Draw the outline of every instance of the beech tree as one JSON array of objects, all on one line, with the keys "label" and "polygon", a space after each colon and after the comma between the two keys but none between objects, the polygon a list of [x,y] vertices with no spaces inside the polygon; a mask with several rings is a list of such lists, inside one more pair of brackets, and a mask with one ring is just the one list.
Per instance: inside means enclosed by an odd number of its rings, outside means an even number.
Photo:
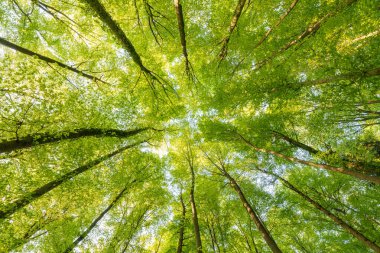
[{"label": "beech tree", "polygon": [[164,1],[142,0],[125,1],[117,0],[5,0],[0,2],[0,244],[0,252],[297,252],[380,252],[380,29],[377,1],[355,0],[306,0],[262,1],[244,0],[226,1],[182,0]]}]

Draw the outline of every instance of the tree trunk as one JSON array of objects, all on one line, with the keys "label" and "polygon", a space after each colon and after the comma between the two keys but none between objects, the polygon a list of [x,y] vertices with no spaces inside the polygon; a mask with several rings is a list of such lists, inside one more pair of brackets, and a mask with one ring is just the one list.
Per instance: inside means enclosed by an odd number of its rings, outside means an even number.
[{"label": "tree trunk", "polygon": [[187,151],[185,157],[188,163],[190,169],[191,175],[191,180],[190,197],[190,201],[192,212],[192,218],[194,227],[194,231],[196,243],[196,252],[198,253],[202,253],[202,244],[199,225],[198,220],[198,216],[197,211],[194,194],[195,188],[195,180],[194,163],[194,159],[192,151],[189,145],[188,144]]},{"label": "tree trunk", "polygon": [[99,17],[101,21],[105,23],[109,29],[116,38],[122,45],[124,49],[128,52],[135,63],[139,66],[142,71],[146,73],[150,73],[150,71],[144,66],[140,57],[135,48],[131,42],[127,37],[118,24],[113,19],[110,14],[106,11],[105,7],[97,0],[85,0],[85,1]]},{"label": "tree trunk", "polygon": [[61,67],[67,69],[76,73],[88,79],[101,82],[106,84],[110,84],[98,78],[91,75],[87,74],[82,71],[50,58],[34,52],[10,42],[1,37],[0,38],[0,44],[10,48],[24,54],[29,56],[36,57],[39,59],[48,63],[56,64]]},{"label": "tree trunk", "polygon": [[195,176],[194,169],[191,165],[190,167],[191,171],[191,185],[190,196],[190,200],[192,211],[192,217],[194,226],[194,230],[196,242],[197,253],[202,253],[202,244],[201,240],[200,231],[198,220],[198,216],[196,207],[194,195],[195,181]]},{"label": "tree trunk", "polygon": [[33,191],[25,195],[21,198],[6,206],[0,212],[0,219],[6,218],[25,206],[42,196],[66,182],[78,175],[85,172],[99,164],[104,161],[109,159],[114,156],[128,149],[138,145],[143,142],[138,142],[133,144],[127,145],[117,150],[81,166],[76,169],[72,171],[67,173],[61,177],[44,185]]},{"label": "tree trunk", "polygon": [[238,2],[235,8],[234,14],[231,20],[230,25],[228,31],[228,35],[222,39],[222,47],[219,56],[222,61],[227,55],[228,49],[228,44],[231,36],[233,32],[237,26],[237,24],[243,10],[246,0],[238,0]]},{"label": "tree trunk", "polygon": [[183,251],[184,235],[185,224],[186,214],[186,207],[183,200],[182,193],[181,191],[180,200],[181,205],[182,209],[182,212],[180,224],[179,236],[177,249],[177,253],[182,253]]},{"label": "tree trunk", "polygon": [[346,168],[338,167],[331,166],[326,164],[320,164],[303,160],[294,157],[290,157],[282,154],[275,151],[269,150],[263,148],[259,148],[255,146],[241,135],[238,132],[238,134],[243,141],[249,146],[253,149],[259,152],[270,154],[271,154],[289,161],[298,163],[322,169],[336,172],[348,175],[377,184],[380,184],[380,177],[371,175],[369,174],[365,174],[350,170]]},{"label": "tree trunk", "polygon": [[280,253],[282,252],[278,247],[276,243],[267,229],[264,224],[259,217],[255,212],[252,207],[247,200],[240,187],[232,176],[223,168],[223,173],[228,180],[229,180],[232,187],[238,194],[239,197],[250,217],[254,222],[256,226],[262,235],[264,239],[272,251],[272,252],[276,253]]},{"label": "tree trunk", "polygon": [[95,137],[99,138],[104,137],[109,137],[126,138],[147,130],[153,128],[143,128],[131,130],[106,129],[92,128],[81,128],[72,130],[53,133],[45,133],[29,135],[17,139],[7,140],[0,143],[0,153],[6,153],[21,149],[29,148],[34,146],[56,142],[63,140],[72,140],[85,137]]},{"label": "tree trunk", "polygon": [[[71,252],[80,242],[84,240],[91,231],[97,224],[113,207],[126,193],[128,188],[131,186],[129,185],[122,190],[110,204],[90,225],[67,249],[63,252],[67,253]],[[138,180],[134,180],[130,183],[132,184]]]},{"label": "tree trunk", "polygon": [[180,0],[174,0],[174,5],[176,13],[178,25],[178,28],[180,36],[182,49],[183,55],[185,59],[185,70],[189,78],[190,78],[191,68],[190,62],[188,58],[188,55],[186,41],[185,27],[183,13],[182,6],[180,2]]},{"label": "tree trunk", "polygon": [[281,177],[276,174],[266,171],[257,168],[258,170],[270,175],[272,175],[279,179],[284,185],[290,189],[295,192],[308,202],[314,206],[316,208],[322,212],[331,219],[338,225],[348,232],[357,239],[376,252],[380,252],[380,247],[366,237],[358,231],[345,222],[325,208],[320,204],[316,201],[312,199],[307,195],[298,189],[288,181]]}]

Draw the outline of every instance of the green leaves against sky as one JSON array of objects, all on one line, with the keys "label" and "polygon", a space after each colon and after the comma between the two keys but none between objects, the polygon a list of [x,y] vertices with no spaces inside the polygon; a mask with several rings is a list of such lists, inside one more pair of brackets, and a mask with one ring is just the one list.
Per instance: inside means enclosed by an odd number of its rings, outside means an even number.
[{"label": "green leaves against sky", "polygon": [[2,0],[0,5],[0,180],[0,252],[307,252],[380,252],[380,29],[379,2],[360,0],[296,0],[274,1],[252,0],[217,1],[99,0]]}]

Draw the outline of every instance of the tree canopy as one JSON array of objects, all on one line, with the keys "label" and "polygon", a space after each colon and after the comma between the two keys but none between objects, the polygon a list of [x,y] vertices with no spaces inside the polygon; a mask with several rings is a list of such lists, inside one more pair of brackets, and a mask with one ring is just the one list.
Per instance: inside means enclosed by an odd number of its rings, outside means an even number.
[{"label": "tree canopy", "polygon": [[0,150],[0,252],[254,252],[380,252],[380,29],[379,2],[363,0],[246,0],[224,1],[186,0],[161,1],[153,0],[2,0],[0,4]]}]

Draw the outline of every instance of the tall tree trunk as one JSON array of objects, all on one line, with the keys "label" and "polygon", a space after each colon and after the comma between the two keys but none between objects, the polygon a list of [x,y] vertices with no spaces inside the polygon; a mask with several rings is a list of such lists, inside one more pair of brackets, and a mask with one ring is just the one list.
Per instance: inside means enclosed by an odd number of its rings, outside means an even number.
[{"label": "tall tree trunk", "polygon": [[264,239],[272,251],[272,252],[276,253],[280,253],[282,252],[279,248],[264,224],[254,210],[245,197],[245,196],[240,187],[232,176],[223,168],[223,173],[228,180],[229,180],[232,187],[238,194],[239,197],[243,205],[251,218],[262,235]]},{"label": "tall tree trunk", "polygon": [[273,176],[279,179],[284,185],[290,189],[295,192],[308,202],[314,206],[316,208],[322,212],[331,219],[338,225],[348,232],[357,239],[376,252],[380,252],[380,247],[366,237],[361,233],[341,219],[326,209],[320,204],[316,201],[312,199],[307,195],[298,189],[288,181],[276,174],[266,171],[265,171],[258,168],[256,169],[265,173]]},{"label": "tall tree trunk", "polygon": [[25,195],[21,198],[6,206],[0,212],[0,219],[6,218],[25,206],[42,196],[66,182],[78,175],[83,173],[94,167],[104,161],[109,159],[118,154],[128,149],[138,145],[143,142],[138,142],[133,144],[127,145],[117,150],[99,158],[79,167],[73,171],[69,172],[57,179],[48,183],[29,193]]},{"label": "tall tree trunk", "polygon": [[200,253],[202,253],[202,245],[200,233],[200,229],[199,227],[197,210],[195,200],[194,193],[195,183],[195,179],[194,168],[192,167],[190,167],[191,171],[191,183],[190,196],[190,200],[192,211],[192,216],[194,227],[194,231],[195,235],[197,252]]},{"label": "tall tree trunk", "polygon": [[190,197],[190,201],[192,212],[192,218],[194,227],[194,231],[196,243],[196,252],[198,253],[202,253],[202,244],[199,225],[198,218],[197,210],[195,200],[194,194],[195,190],[195,180],[194,163],[194,159],[192,151],[190,147],[190,145],[188,145],[187,150],[186,157],[185,157],[188,163],[190,169],[191,175],[191,180]]},{"label": "tall tree trunk", "polygon": [[[86,230],[63,252],[67,253],[71,252],[80,242],[84,240],[91,231],[97,224],[113,207],[126,193],[128,188],[131,186],[129,185],[122,190],[110,204],[98,217],[94,219],[94,220]],[[138,180],[134,180],[130,183],[132,184],[136,182]]]},{"label": "tall tree trunk", "polygon": [[180,36],[182,49],[183,55],[185,59],[185,71],[189,78],[191,78],[191,66],[188,56],[186,41],[185,27],[184,20],[182,5],[181,6],[180,0],[173,0],[176,13],[178,25],[178,28]]},{"label": "tall tree trunk", "polygon": [[60,62],[53,59],[34,52],[28,49],[22,47],[10,42],[5,39],[1,37],[0,38],[0,44],[15,50],[18,52],[22,53],[29,56],[36,57],[41,60],[49,64],[49,63],[56,64],[61,67],[67,69],[76,73],[88,79],[101,82],[106,84],[110,84],[94,76],[87,74],[84,72],[73,67],[72,67]]},{"label": "tall tree trunk", "polygon": [[336,167],[325,164],[320,164],[303,160],[294,157],[290,157],[274,151],[262,148],[259,148],[255,146],[241,135],[238,132],[238,134],[243,141],[249,146],[253,149],[259,152],[270,154],[271,154],[289,161],[298,163],[322,169],[336,172],[348,175],[364,180],[378,184],[380,184],[380,177],[369,174],[360,173],[356,171],[348,170],[350,169],[340,167]]},{"label": "tall tree trunk", "polygon": [[248,213],[251,219],[255,224],[257,228],[272,251],[272,252],[276,253],[280,253],[282,252],[279,248],[269,232],[260,218],[256,213],[245,197],[245,196],[240,187],[236,181],[228,172],[224,165],[223,161],[219,160],[219,164],[216,163],[205,153],[206,156],[211,163],[220,171],[223,176],[227,178],[230,183],[231,187],[236,191],[244,207]]},{"label": "tall tree trunk", "polygon": [[230,25],[228,29],[228,35],[223,38],[222,43],[222,47],[219,56],[222,61],[227,55],[228,49],[228,44],[231,36],[236,27],[237,27],[238,21],[240,17],[244,7],[246,0],[238,0],[238,2],[235,8],[234,14],[231,20]]},{"label": "tall tree trunk", "polygon": [[106,10],[104,6],[97,0],[84,0],[99,17],[107,26],[112,33],[121,44],[123,47],[129,54],[133,60],[140,68],[144,73],[151,74],[151,71],[146,68],[143,64],[141,59],[134,46],[120,27],[112,17]]},{"label": "tall tree trunk", "polygon": [[44,133],[29,135],[15,139],[0,142],[0,153],[5,152],[3,153],[10,152],[21,149],[29,148],[34,146],[56,142],[63,140],[72,140],[85,137],[95,137],[99,138],[104,137],[111,137],[126,138],[137,134],[152,128],[143,128],[131,130],[106,129],[94,128],[81,128],[72,130],[53,133]]},{"label": "tall tree trunk", "polygon": [[177,253],[182,253],[183,251],[184,235],[185,224],[186,214],[186,207],[183,200],[182,193],[181,191],[180,197],[180,201],[182,209],[181,219],[180,223],[179,236],[177,249]]}]

